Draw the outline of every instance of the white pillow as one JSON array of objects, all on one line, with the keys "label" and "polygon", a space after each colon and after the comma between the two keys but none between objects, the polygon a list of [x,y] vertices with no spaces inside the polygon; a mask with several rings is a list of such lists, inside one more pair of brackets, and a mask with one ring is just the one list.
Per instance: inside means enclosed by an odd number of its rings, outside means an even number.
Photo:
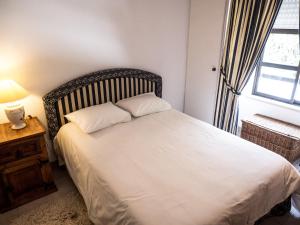
[{"label": "white pillow", "polygon": [[133,116],[138,117],[145,115],[164,111],[169,110],[172,108],[170,104],[164,100],[158,97],[152,92],[151,93],[147,93],[124,99],[117,102],[116,105],[131,113]]},{"label": "white pillow", "polygon": [[74,123],[79,127],[86,133],[91,133],[96,131],[113,125],[119,123],[123,122],[127,122],[131,120],[131,115],[127,112],[117,107],[110,102],[107,103],[93,106],[82,109],[71,113],[66,115],[67,120]]}]

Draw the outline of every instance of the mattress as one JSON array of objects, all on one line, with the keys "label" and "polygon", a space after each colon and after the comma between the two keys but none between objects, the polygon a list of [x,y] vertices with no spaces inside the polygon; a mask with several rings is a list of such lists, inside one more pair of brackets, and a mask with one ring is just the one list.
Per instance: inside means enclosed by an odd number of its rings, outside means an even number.
[{"label": "mattress", "polygon": [[91,220],[97,225],[118,225],[122,224],[131,225],[158,225],[162,224],[179,225],[241,225],[252,224],[278,203],[284,200],[293,193],[300,194],[300,176],[297,170],[286,160],[280,156],[268,150],[230,134],[175,110],[170,110],[141,117],[129,122],[116,125],[91,134],[84,134],[75,124],[69,123],[61,128],[57,135],[56,140],[71,176],[84,199]]}]

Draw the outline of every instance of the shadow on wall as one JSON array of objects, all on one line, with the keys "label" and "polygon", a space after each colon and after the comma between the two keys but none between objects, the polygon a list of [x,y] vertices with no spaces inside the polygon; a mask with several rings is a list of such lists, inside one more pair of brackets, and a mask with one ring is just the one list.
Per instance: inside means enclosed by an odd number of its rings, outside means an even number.
[{"label": "shadow on wall", "polygon": [[[188,14],[188,1],[175,0],[154,1],[128,0],[110,1],[100,0],[78,1],[74,2],[57,0],[47,1],[28,0],[24,1],[12,0],[8,1],[0,1],[0,25],[1,29],[0,42],[0,79],[14,79],[33,95],[25,99],[25,108],[28,113],[36,115],[46,124],[41,97],[54,88],[67,81],[84,74],[97,70],[114,67],[134,67],[148,70],[163,75],[163,80],[172,78],[172,84],[164,82],[164,96],[176,108],[182,110],[184,88]],[[0,118],[0,123],[6,120],[1,109]]]}]

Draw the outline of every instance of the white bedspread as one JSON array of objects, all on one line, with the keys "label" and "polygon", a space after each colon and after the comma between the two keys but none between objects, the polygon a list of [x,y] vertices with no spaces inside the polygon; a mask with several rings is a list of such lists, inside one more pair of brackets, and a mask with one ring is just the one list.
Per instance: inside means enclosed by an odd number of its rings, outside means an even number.
[{"label": "white bedspread", "polygon": [[60,147],[68,169],[74,181],[82,195],[87,206],[90,218],[96,225],[136,225],[242,225],[251,224],[270,210],[273,206],[282,201],[294,192],[300,193],[300,175],[290,163],[280,156],[272,152],[220,130],[210,125],[192,118],[175,110],[171,110],[142,117],[127,123],[117,125],[89,135],[82,132],[74,124],[70,123],[62,127],[57,136],[57,142]]}]

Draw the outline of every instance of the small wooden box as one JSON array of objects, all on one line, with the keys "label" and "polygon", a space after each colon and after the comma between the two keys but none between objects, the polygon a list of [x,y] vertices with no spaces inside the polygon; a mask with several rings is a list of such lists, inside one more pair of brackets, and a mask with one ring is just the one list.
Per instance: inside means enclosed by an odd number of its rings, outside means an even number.
[{"label": "small wooden box", "polygon": [[27,127],[19,130],[12,130],[9,123],[3,124],[0,125],[0,213],[21,205],[25,203],[44,196],[57,190],[53,180],[51,168],[48,160],[48,156],[44,136],[45,132],[44,128],[36,117],[26,120]]},{"label": "small wooden box", "polygon": [[242,120],[242,124],[241,137],[254,143],[257,144],[285,157],[288,161],[292,162],[300,157],[300,127],[295,125],[278,120],[268,117],[261,115],[257,114],[247,119]]}]

